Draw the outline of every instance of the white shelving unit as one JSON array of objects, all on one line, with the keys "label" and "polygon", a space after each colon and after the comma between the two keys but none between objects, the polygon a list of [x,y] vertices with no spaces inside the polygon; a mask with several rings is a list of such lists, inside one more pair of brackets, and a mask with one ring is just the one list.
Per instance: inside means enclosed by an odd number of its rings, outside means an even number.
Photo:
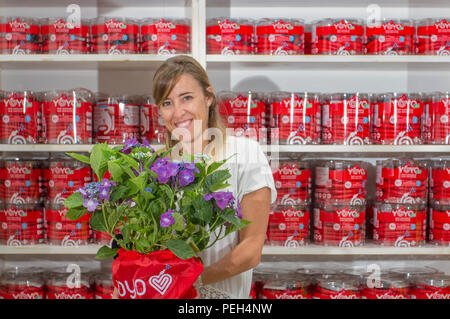
[{"label": "white shelving unit", "polygon": [[[360,247],[328,247],[311,244],[306,246],[293,248],[289,247],[265,246],[263,249],[263,255],[287,256],[285,255],[313,256],[322,255],[333,256],[340,256],[355,255],[360,256],[383,255],[395,256],[402,255],[427,255],[435,255],[445,256],[450,255],[450,247],[435,246],[429,244],[418,247],[388,247],[371,244],[370,243]],[[30,246],[1,246],[1,254],[19,255],[24,254],[36,255],[45,254],[67,254],[71,255],[82,254],[95,255],[97,251],[102,245],[83,245],[76,247],[67,247],[47,245],[32,245]]]},{"label": "white shelving unit", "polygon": [[[131,5],[135,8],[143,8],[142,12],[149,12],[153,5],[158,5],[162,12],[169,12],[178,5],[192,20],[192,56],[206,67],[217,90],[245,90],[254,83],[251,89],[272,90],[292,90],[299,87],[308,90],[324,87],[329,91],[358,90],[404,91],[417,89],[423,79],[424,90],[428,90],[434,86],[436,90],[450,89],[450,56],[281,56],[247,55],[224,56],[207,54],[205,46],[205,31],[206,19],[223,14],[235,16],[259,18],[266,16],[276,17],[288,14],[296,16],[305,9],[300,15],[335,16],[354,6],[352,14],[365,12],[364,7],[374,1],[347,0],[341,9],[332,0],[306,1],[223,1],[192,0],[184,2],[172,0],[152,2],[137,0],[125,4],[117,0],[109,1],[98,0],[94,5],[87,1],[82,1],[80,6],[88,5],[92,14],[104,14],[127,13],[126,6]],[[50,83],[60,83],[67,80],[72,87],[93,85],[92,90],[115,89],[150,89],[149,75],[167,56],[134,54],[136,55],[34,55],[22,56],[0,55],[0,88],[16,85],[21,89],[34,85],[31,89],[42,90],[42,83],[37,82],[44,76],[50,77],[54,74],[58,78]],[[368,256],[377,255],[388,256],[427,256],[450,257],[450,247],[430,246],[403,248],[377,246],[369,244],[361,247],[345,248],[311,245],[295,248],[265,246],[263,250],[265,256]],[[370,155],[423,154],[431,158],[437,154],[450,154],[450,145],[404,145],[400,146],[384,145],[350,146],[340,145],[263,145],[264,151],[323,156],[330,154],[350,154],[356,158]],[[417,18],[428,16],[450,16],[450,6],[448,1],[428,0],[428,6],[419,0],[401,1],[397,4],[384,0],[378,1],[381,8],[386,7],[402,17],[415,14]],[[36,255],[57,254],[66,255],[95,254],[99,246],[62,247],[46,245],[17,247],[0,246],[0,255]],[[0,146],[0,152],[88,152],[93,145],[4,145]],[[1,0],[0,6],[13,13],[23,10],[26,4],[17,4],[11,0]],[[45,4],[54,11],[64,16],[67,1],[59,5],[57,1],[45,0]],[[108,79],[118,74],[120,80],[138,78],[130,83],[112,84]],[[66,71],[76,73],[75,79],[67,77]],[[46,10],[39,10],[37,14],[46,17]],[[97,81],[92,82],[90,77],[96,77]],[[35,15],[29,9],[27,15]],[[240,80],[249,77],[247,83]],[[326,10],[327,6],[337,11]],[[130,10],[130,16],[137,12]],[[339,81],[342,76],[347,81]],[[389,78],[385,83],[383,77]]]}]

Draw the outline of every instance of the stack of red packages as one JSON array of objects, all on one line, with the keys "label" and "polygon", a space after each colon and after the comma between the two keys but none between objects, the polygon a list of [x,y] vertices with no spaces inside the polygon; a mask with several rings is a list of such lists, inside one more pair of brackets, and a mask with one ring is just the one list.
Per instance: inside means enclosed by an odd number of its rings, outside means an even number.
[{"label": "stack of red packages", "polygon": [[72,282],[68,280],[68,274],[64,269],[58,270],[47,273],[46,280],[46,299],[94,299],[94,285],[91,278],[88,276],[81,276],[79,281]]},{"label": "stack of red packages", "polygon": [[353,276],[339,275],[335,275],[328,278],[323,278],[319,279],[317,285],[316,285],[312,294],[312,299],[362,299],[359,290],[360,283]]},{"label": "stack of red packages", "polygon": [[365,205],[341,205],[322,203],[316,203],[314,210],[314,239],[316,244],[327,246],[352,247],[364,245],[365,241]]},{"label": "stack of red packages", "polygon": [[305,24],[305,30],[304,37],[305,43],[304,54],[308,54],[308,55],[312,54],[312,25],[310,24]]},{"label": "stack of red packages", "polygon": [[112,273],[113,272],[110,271],[106,272],[101,272],[94,275],[95,287],[95,299],[111,299],[114,291],[114,286],[112,278]]},{"label": "stack of red packages", "polygon": [[427,210],[426,205],[397,204],[392,204],[379,201],[375,203],[374,212],[374,233],[373,238],[375,244],[386,246],[404,247],[419,246],[425,243],[426,238]]},{"label": "stack of red packages", "polygon": [[85,54],[89,53],[89,26],[87,22],[82,20],[80,24],[75,24],[69,21],[65,18],[47,18],[41,20],[42,53],[56,54],[60,55],[75,54]]},{"label": "stack of red packages", "polygon": [[252,284],[249,296],[250,296],[250,299],[262,299],[262,291],[264,284],[274,276],[278,274],[278,271],[270,267],[271,268],[267,268],[259,266],[257,268],[253,269],[252,278]]},{"label": "stack of red packages", "polygon": [[306,92],[302,93],[276,92],[270,93],[268,102],[269,108],[269,116],[270,138],[272,144],[316,144],[320,143],[320,135],[321,111],[320,98],[319,94]]},{"label": "stack of red packages", "polygon": [[304,161],[300,162],[290,157],[271,158],[271,163],[273,175],[277,192],[277,201],[272,205],[269,217],[269,223],[266,236],[266,244],[276,246],[281,246],[292,247],[303,246],[309,242],[310,233],[309,229],[310,219],[311,187],[311,171],[310,164]]},{"label": "stack of red packages", "polygon": [[450,205],[450,161],[446,160],[433,160],[431,163],[430,196],[430,203],[433,203],[443,205]]},{"label": "stack of red packages", "polygon": [[272,205],[269,217],[266,245],[276,246],[295,247],[303,246],[308,243],[310,234],[309,230],[310,218],[310,205],[306,204],[302,204],[298,205]]},{"label": "stack of red packages", "polygon": [[30,269],[30,270],[17,271],[15,270],[8,270],[3,273],[0,277],[0,299],[45,299],[45,285],[44,278],[40,274],[36,273]]},{"label": "stack of red packages", "polygon": [[425,144],[450,144],[450,92],[435,92],[424,95],[424,100],[425,110],[423,114],[422,125],[422,136]]},{"label": "stack of red packages", "polygon": [[341,204],[362,205],[366,205],[366,193],[368,168],[366,163],[357,161],[328,160],[330,161],[319,161],[315,168],[315,203]]},{"label": "stack of red packages", "polygon": [[92,113],[93,93],[86,89],[79,88],[74,90],[62,91],[56,90],[44,92],[43,111],[43,141],[50,144],[92,144]]},{"label": "stack of red packages", "polygon": [[37,204],[5,204],[4,209],[0,211],[0,243],[9,246],[16,246],[40,244],[45,242],[44,212],[42,206]]},{"label": "stack of red packages", "polygon": [[65,217],[68,209],[61,204],[57,205],[49,204],[46,208],[45,215],[47,239],[49,244],[53,245],[68,246],[75,246],[86,245],[90,243],[91,231],[89,224],[89,215],[87,214],[75,221],[70,220]]},{"label": "stack of red packages", "polygon": [[290,205],[311,204],[311,185],[312,181],[311,176],[311,168],[309,162],[303,161],[299,161],[289,157],[280,157],[271,159],[272,172],[277,192],[277,196],[276,205]]},{"label": "stack of red packages", "polygon": [[61,153],[53,153],[51,155],[48,167],[44,169],[43,174],[44,179],[48,186],[48,193],[47,197],[48,201],[51,205],[63,205],[66,199],[80,188],[85,186],[92,181],[90,166],[65,155]]},{"label": "stack of red packages", "polygon": [[334,160],[329,161],[319,161],[315,168],[315,189],[314,193],[315,197],[314,210],[314,236],[315,242],[321,245],[348,247],[364,245],[365,233],[366,193],[368,168],[366,163],[362,162]]},{"label": "stack of red packages", "polygon": [[450,161],[444,160],[440,160],[438,161],[432,161],[430,186],[430,198],[429,221],[429,240],[434,244],[439,245],[450,246]]},{"label": "stack of red packages", "polygon": [[430,18],[426,19],[420,20],[417,23],[417,47],[416,54],[433,55],[439,55],[446,56],[450,55],[450,23],[445,19],[437,19]]},{"label": "stack of red packages", "polygon": [[277,274],[277,276],[273,276],[264,283],[262,289],[262,299],[309,299],[311,298],[309,290],[310,280],[308,276],[304,276],[297,274]]},{"label": "stack of red packages", "polygon": [[424,105],[422,101],[422,95],[419,93],[408,94],[404,93],[387,93],[374,96],[372,106],[372,144],[404,145],[422,144],[421,127],[421,123],[424,111]]},{"label": "stack of red packages", "polygon": [[252,21],[245,19],[235,19],[220,17],[218,18],[208,19],[206,23],[206,49],[208,54],[236,55],[245,54],[253,54],[253,45],[254,27]]},{"label": "stack of red packages", "polygon": [[415,45],[414,41],[415,33],[415,29],[413,20],[394,19],[396,20],[383,19],[376,25],[366,27],[366,35],[367,41],[366,46],[367,50],[367,54],[382,55],[409,55],[415,53]]},{"label": "stack of red packages", "polygon": [[140,105],[140,129],[139,131],[141,140],[146,139],[149,143],[154,144],[164,144],[166,140],[167,129],[166,128],[163,120],[159,113],[159,109],[157,105],[153,103],[151,95],[146,95],[142,97]]},{"label": "stack of red packages", "polygon": [[139,106],[135,98],[128,96],[111,96],[97,92],[95,100],[93,119],[94,142],[99,143],[105,142],[109,144],[123,144],[126,140],[134,138],[139,138],[139,128],[140,124],[139,119],[140,111]]},{"label": "stack of red packages", "polygon": [[410,299],[410,295],[412,287],[412,283],[399,274],[388,272],[386,273],[381,273],[379,277],[373,283],[368,277],[363,280],[363,284],[360,290],[362,300],[363,299]]},{"label": "stack of red packages", "polygon": [[436,245],[446,246],[450,246],[450,204],[443,205],[441,204],[431,203],[429,211],[429,237],[430,242]]},{"label": "stack of red packages", "polygon": [[313,22],[312,37],[313,43],[312,50],[312,54],[339,55],[357,55],[366,53],[364,42],[365,27],[363,21],[359,19],[324,19]]},{"label": "stack of red packages", "polygon": [[[4,203],[17,204],[38,204],[43,201],[44,193],[42,174],[41,162],[37,160],[33,160],[34,156],[26,158],[22,155],[10,153],[5,159],[1,170],[0,181],[0,192],[1,198]],[[18,156],[23,157],[20,161]]]},{"label": "stack of red packages", "polygon": [[411,299],[450,299],[450,276],[443,273],[435,273],[435,274],[423,276],[417,276],[413,277],[414,287],[411,291]]},{"label": "stack of red packages", "polygon": [[376,200],[389,203],[404,204],[427,204],[428,198],[428,192],[429,166],[428,162],[424,161],[405,159],[389,159],[385,160],[377,160],[376,192]]},{"label": "stack of red packages", "polygon": [[0,130],[0,142],[6,144],[35,144],[40,143],[40,138],[42,129],[41,110],[41,103],[37,94],[30,91],[14,92],[0,91],[0,115],[1,119]]},{"label": "stack of red packages", "polygon": [[175,54],[190,53],[190,25],[188,19],[153,19],[149,18],[141,21],[140,26],[140,39],[141,53],[152,54]]},{"label": "stack of red packages", "polygon": [[358,93],[337,93],[323,96],[322,109],[322,140],[323,144],[332,144],[359,145],[370,144],[370,113],[371,109],[368,94]]},{"label": "stack of red packages", "polygon": [[217,94],[217,100],[219,107],[219,112],[227,129],[227,133],[230,132],[230,135],[241,136],[245,136],[254,139],[263,143],[267,143],[267,134],[265,126],[266,120],[266,105],[263,93],[253,92],[240,92],[222,91]]},{"label": "stack of red packages", "polygon": [[128,54],[139,53],[138,39],[139,33],[139,25],[137,20],[128,18],[123,18],[100,17],[91,20],[90,38],[91,44],[91,52],[103,54]]},{"label": "stack of red packages", "polygon": [[7,54],[12,54],[19,55],[40,53],[40,25],[38,20],[33,18],[15,17],[0,17],[0,53]]},{"label": "stack of red packages", "polygon": [[261,19],[256,22],[256,36],[255,53],[269,55],[299,55],[304,54],[304,21],[300,19],[278,19],[274,20],[265,18],[266,19]]}]

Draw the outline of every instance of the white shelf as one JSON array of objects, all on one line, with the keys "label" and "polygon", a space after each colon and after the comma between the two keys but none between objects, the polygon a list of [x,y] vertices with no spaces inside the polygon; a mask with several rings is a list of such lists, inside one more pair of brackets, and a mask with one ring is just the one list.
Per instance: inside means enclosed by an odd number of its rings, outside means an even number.
[{"label": "white shelf", "polygon": [[[450,145],[261,145],[264,152],[269,152],[273,153],[277,152],[288,153],[376,153],[450,153]],[[72,145],[44,144],[0,144],[0,152],[89,152],[94,145],[88,144],[83,145],[79,144]],[[165,146],[161,144],[153,144],[152,147],[159,150]]]},{"label": "white shelf", "polygon": [[154,69],[162,62],[171,57],[173,55],[138,54],[110,55],[106,54],[80,54],[66,55],[44,54],[32,54],[28,55],[0,55],[0,68],[5,70],[51,69],[60,69],[60,68],[77,70],[82,69],[122,69],[126,70],[133,69]]},{"label": "white shelf", "polygon": [[[450,255],[450,247],[436,246],[428,244],[421,247],[391,247],[369,244],[359,247],[327,247],[311,244],[306,246],[293,248],[289,247],[273,246],[264,246],[262,254],[266,256],[273,255],[327,255],[331,256],[348,255],[360,255],[364,256],[375,255],[441,255],[443,256]],[[11,255],[14,254],[69,254],[73,255],[80,254],[95,255],[102,245],[90,245],[74,247],[69,247],[46,245],[35,245],[33,246],[0,246],[0,255],[5,254]]]},{"label": "white shelf", "polygon": [[445,153],[450,152],[450,145],[262,145],[263,150],[266,152],[302,153]]},{"label": "white shelf", "polygon": [[0,255],[5,254],[53,254],[63,254],[76,255],[81,254],[96,255],[97,251],[102,245],[83,245],[76,247],[66,247],[62,246],[39,244],[41,245],[17,246],[5,246],[0,245]]},{"label": "white shelf", "polygon": [[206,62],[218,62],[229,63],[234,62],[257,63],[450,63],[450,56],[410,55],[412,56],[392,56],[370,55],[351,55],[347,56],[331,55],[292,55],[288,56],[252,55],[206,55]]},{"label": "white shelf", "polygon": [[[0,152],[89,152],[94,145],[92,144],[83,144],[85,145],[77,144],[72,144],[74,145],[66,144],[61,145],[59,144],[0,144]],[[161,144],[162,145],[150,145],[155,149],[159,149],[165,146]],[[110,146],[115,146],[114,144]]]},{"label": "white shelf", "polygon": [[311,244],[303,247],[297,247],[295,248],[278,246],[264,246],[263,251],[263,255],[343,255],[405,255],[450,255],[450,247],[436,246],[429,244],[422,247],[392,247],[369,244],[359,247],[334,247],[328,246],[328,247]]},{"label": "white shelf", "polygon": [[[61,68],[74,70],[87,69],[106,69],[129,70],[154,69],[161,63],[173,55],[135,54],[114,55],[102,54],[81,54],[65,55],[43,54],[35,54],[33,55],[0,55],[0,69],[6,70],[61,69]],[[450,56],[427,56],[423,55],[401,56],[386,56],[364,55],[343,56],[323,55],[276,56],[264,55],[206,55],[206,62],[233,63],[334,63],[340,64],[345,63],[435,63],[450,63]]]}]

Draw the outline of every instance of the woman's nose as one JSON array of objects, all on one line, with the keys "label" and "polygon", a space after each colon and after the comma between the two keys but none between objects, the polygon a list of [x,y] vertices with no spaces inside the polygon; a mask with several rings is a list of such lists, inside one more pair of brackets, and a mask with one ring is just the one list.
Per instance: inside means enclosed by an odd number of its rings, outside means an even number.
[{"label": "woman's nose", "polygon": [[174,118],[179,118],[183,116],[186,111],[185,108],[182,103],[176,102],[174,102],[174,112],[173,114]]}]

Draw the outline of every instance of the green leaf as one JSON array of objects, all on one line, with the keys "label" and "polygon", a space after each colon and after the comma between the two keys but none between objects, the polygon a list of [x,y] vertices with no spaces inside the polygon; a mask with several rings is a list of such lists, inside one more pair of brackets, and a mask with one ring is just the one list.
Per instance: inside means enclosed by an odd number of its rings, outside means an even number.
[{"label": "green leaf", "polygon": [[115,162],[108,162],[108,169],[112,177],[115,181],[118,181],[124,172],[120,165]]},{"label": "green leaf", "polygon": [[178,257],[184,260],[195,256],[195,253],[191,246],[189,245],[184,241],[177,239],[174,239],[167,241],[165,245],[169,249]]},{"label": "green leaf", "polygon": [[207,169],[207,175],[209,175],[215,171],[228,161],[228,160],[236,154],[234,154],[228,158],[221,160],[223,161],[214,162],[209,165]]},{"label": "green leaf", "polygon": [[116,248],[114,249],[104,245],[98,250],[96,255],[95,258],[98,259],[105,259],[113,257],[116,255],[119,249],[120,248]]},{"label": "green leaf", "polygon": [[67,155],[78,160],[87,164],[90,164],[90,158],[84,155],[76,153],[68,152],[65,154]]},{"label": "green leaf", "polygon": [[139,170],[139,164],[136,160],[129,156],[125,154],[119,152],[118,154],[133,168],[137,171]]},{"label": "green leaf", "polygon": [[64,202],[64,206],[70,209],[71,208],[83,207],[83,200],[81,195],[79,192],[75,192],[67,198]]},{"label": "green leaf", "polygon": [[111,228],[119,221],[121,216],[122,216],[123,208],[121,207],[117,208],[111,209],[108,210],[109,214],[108,219],[108,226],[109,224]]},{"label": "green leaf", "polygon": [[192,203],[194,210],[194,216],[199,219],[205,223],[209,223],[211,221],[213,217],[212,210],[212,204],[210,201],[206,201],[203,197],[203,195],[198,195],[192,202]]},{"label": "green leaf", "polygon": [[180,231],[184,230],[184,225],[183,216],[180,214],[175,212],[172,216],[173,216],[175,222],[174,223],[174,228],[176,231]]},{"label": "green leaf", "polygon": [[84,216],[87,212],[87,209],[84,207],[76,207],[74,208],[70,208],[65,215],[65,217],[69,219],[74,221],[79,219]]},{"label": "green leaf", "polygon": [[104,150],[108,148],[107,144],[102,143],[100,144],[96,144],[93,148],[90,155],[90,164],[92,169],[97,176],[98,180],[102,180],[103,176],[107,169],[107,163],[108,157],[105,156],[104,151]]},{"label": "green leaf", "polygon": [[97,211],[94,211],[90,219],[90,224],[91,228],[97,231],[107,231],[107,227],[105,224],[105,223],[102,212],[99,210],[95,210]]},{"label": "green leaf", "polygon": [[123,185],[119,185],[119,186],[113,188],[113,189],[110,194],[110,202],[117,202],[124,197],[127,193],[128,192],[128,188],[127,187]]},{"label": "green leaf", "polygon": [[141,172],[139,176],[135,177],[130,179],[130,181],[136,185],[141,192],[143,192],[148,180],[148,173],[144,171],[145,172]]},{"label": "green leaf", "polygon": [[205,180],[205,186],[212,192],[216,191],[216,190],[224,188],[225,182],[231,175],[229,171],[227,170],[218,170],[207,176]]}]

